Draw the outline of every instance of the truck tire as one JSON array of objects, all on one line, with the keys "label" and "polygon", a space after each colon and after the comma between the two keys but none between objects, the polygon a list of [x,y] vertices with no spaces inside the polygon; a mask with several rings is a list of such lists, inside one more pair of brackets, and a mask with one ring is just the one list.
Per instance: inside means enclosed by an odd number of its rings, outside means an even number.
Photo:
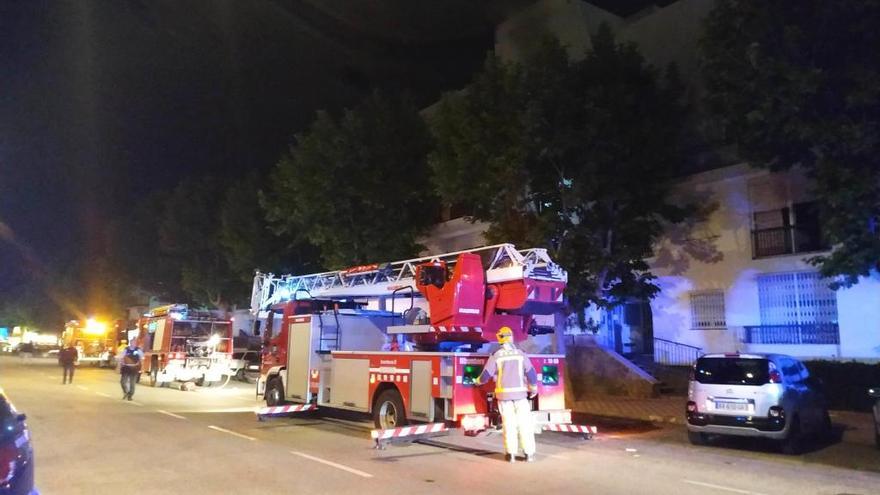
[{"label": "truck tire", "polygon": [[373,417],[376,428],[385,429],[400,427],[408,424],[402,399],[399,393],[396,389],[387,389],[380,394],[377,399],[373,409]]},{"label": "truck tire", "polygon": [[283,385],[280,378],[274,377],[269,380],[266,386],[266,390],[264,395],[267,407],[281,406],[280,405],[285,405]]},{"label": "truck tire", "polygon": [[153,387],[157,387],[158,385],[158,369],[155,367],[151,367],[151,369],[149,373],[149,385]]}]

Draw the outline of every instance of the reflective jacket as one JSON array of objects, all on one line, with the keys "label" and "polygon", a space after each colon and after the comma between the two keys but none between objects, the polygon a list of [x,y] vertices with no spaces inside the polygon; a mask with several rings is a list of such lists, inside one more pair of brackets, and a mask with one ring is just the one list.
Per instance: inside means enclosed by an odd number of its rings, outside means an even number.
[{"label": "reflective jacket", "polygon": [[479,385],[495,378],[495,393],[497,400],[517,400],[526,398],[530,392],[537,392],[537,374],[529,358],[521,351],[512,345],[505,344],[490,356],[477,381]]}]

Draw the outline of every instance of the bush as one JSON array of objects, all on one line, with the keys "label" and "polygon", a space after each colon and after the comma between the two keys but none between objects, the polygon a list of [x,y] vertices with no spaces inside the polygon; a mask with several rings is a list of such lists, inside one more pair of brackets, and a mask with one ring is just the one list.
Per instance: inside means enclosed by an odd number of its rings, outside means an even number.
[{"label": "bush", "polygon": [[824,361],[809,361],[805,363],[811,375],[822,380],[830,409],[860,411],[870,411],[874,400],[867,396],[868,388],[880,386],[880,364],[868,364],[856,362]]}]

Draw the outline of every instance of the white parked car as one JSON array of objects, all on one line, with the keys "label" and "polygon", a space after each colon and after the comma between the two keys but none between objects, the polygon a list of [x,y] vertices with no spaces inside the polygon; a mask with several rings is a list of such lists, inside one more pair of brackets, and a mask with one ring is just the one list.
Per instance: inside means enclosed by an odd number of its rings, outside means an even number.
[{"label": "white parked car", "polygon": [[705,354],[695,363],[689,384],[686,414],[689,440],[695,444],[704,444],[710,435],[723,435],[760,437],[778,440],[786,453],[799,453],[806,435],[824,436],[831,433],[831,422],[821,384],[810,376],[804,364],[790,356],[774,354],[732,354]]}]

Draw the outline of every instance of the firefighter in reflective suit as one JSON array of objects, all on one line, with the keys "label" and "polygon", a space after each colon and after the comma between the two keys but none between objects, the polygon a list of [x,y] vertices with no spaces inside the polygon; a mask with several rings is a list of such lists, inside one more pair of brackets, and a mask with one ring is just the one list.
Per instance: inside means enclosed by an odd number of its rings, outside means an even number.
[{"label": "firefighter in reflective suit", "polygon": [[520,443],[527,463],[534,459],[535,447],[534,426],[531,411],[531,400],[537,396],[537,373],[525,354],[514,346],[512,330],[505,326],[498,331],[497,338],[501,347],[490,357],[476,383],[483,384],[495,378],[495,395],[501,416],[507,462],[515,462]]}]

